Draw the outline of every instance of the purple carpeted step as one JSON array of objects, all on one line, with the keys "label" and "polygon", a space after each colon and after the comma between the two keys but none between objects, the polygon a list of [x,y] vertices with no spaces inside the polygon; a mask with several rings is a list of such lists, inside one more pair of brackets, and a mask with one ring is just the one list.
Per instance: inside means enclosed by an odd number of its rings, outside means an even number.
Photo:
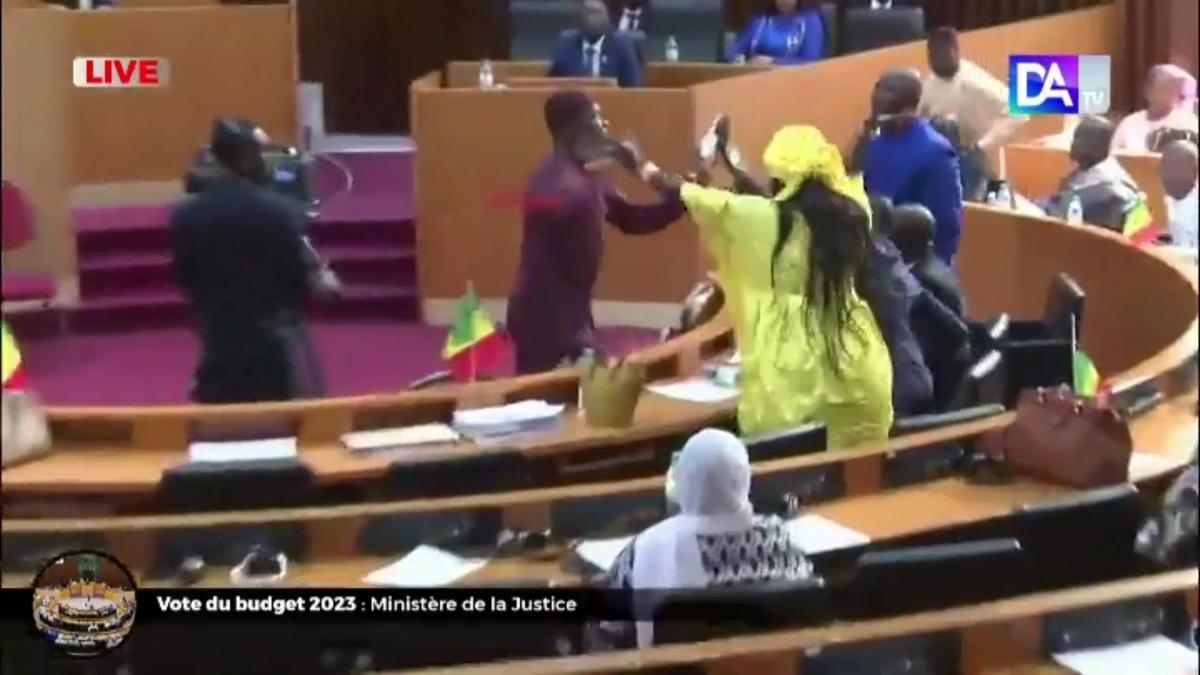
[{"label": "purple carpeted step", "polygon": [[318,248],[346,246],[372,246],[384,248],[414,249],[416,240],[415,225],[410,219],[402,221],[316,221],[309,226],[309,235]]},{"label": "purple carpeted step", "polygon": [[[178,290],[169,288],[147,289],[85,300],[80,307],[71,313],[71,329],[83,332],[106,332],[178,326],[190,322],[192,314],[188,303]],[[346,319],[360,318],[386,318],[400,320],[416,320],[420,315],[419,297],[413,286],[347,283],[344,289],[344,296],[336,301],[312,304],[308,313],[315,317]]]},{"label": "purple carpeted step", "polygon": [[[176,286],[170,256],[165,253],[116,253],[80,261],[80,284],[81,296],[85,301],[130,293],[174,290]],[[415,252],[411,250],[343,246],[322,248],[322,251],[345,284],[395,285],[406,287],[414,285],[416,278]]]}]

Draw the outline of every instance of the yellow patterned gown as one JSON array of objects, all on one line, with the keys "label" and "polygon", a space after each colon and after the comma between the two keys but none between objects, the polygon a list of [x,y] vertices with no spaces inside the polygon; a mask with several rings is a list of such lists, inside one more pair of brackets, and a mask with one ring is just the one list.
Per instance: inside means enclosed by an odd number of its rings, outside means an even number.
[{"label": "yellow patterned gown", "polygon": [[771,256],[777,234],[777,205],[769,199],[689,184],[683,187],[682,197],[717,263],[718,278],[724,290],[742,360],[742,392],[738,413],[742,435],[750,437],[814,422],[827,424],[829,449],[886,440],[892,423],[892,371],[889,353],[865,301],[852,294],[851,320],[858,328],[842,336],[845,352],[839,360],[840,372],[834,373],[828,362],[823,331],[834,329],[809,314],[804,290],[807,276],[810,234],[803,222],[797,222],[776,263],[776,289],[770,281]]}]

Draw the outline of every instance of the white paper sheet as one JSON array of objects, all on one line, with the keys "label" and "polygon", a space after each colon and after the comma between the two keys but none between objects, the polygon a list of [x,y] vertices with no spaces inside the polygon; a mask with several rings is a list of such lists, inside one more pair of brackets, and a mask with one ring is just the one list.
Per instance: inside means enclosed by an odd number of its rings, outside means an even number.
[{"label": "white paper sheet", "polygon": [[1158,454],[1139,452],[1133,452],[1130,457],[1129,474],[1131,479],[1138,479],[1166,472],[1182,464],[1184,460],[1176,461]]},{"label": "white paper sheet", "polygon": [[189,459],[193,462],[231,462],[295,458],[298,454],[296,437],[259,440],[220,442],[194,442],[189,445]]},{"label": "white paper sheet", "polygon": [[823,552],[867,544],[871,541],[868,536],[815,514],[807,514],[791,520],[787,524],[788,531],[794,541],[808,554],[817,554]]},{"label": "white paper sheet", "polygon": [[459,434],[446,424],[425,424],[420,425],[355,432],[343,435],[342,440],[343,444],[352,451],[360,451],[455,442],[460,439]]},{"label": "white paper sheet", "polygon": [[418,588],[424,588],[448,586],[486,565],[490,559],[467,559],[433,546],[420,545],[398,561],[368,574],[362,579],[365,583],[373,585]]},{"label": "white paper sheet", "polygon": [[737,398],[740,393],[738,389],[720,386],[704,378],[694,378],[686,380],[665,384],[648,385],[647,390],[662,396],[678,400],[700,403],[715,403],[727,401]]},{"label": "white paper sheet", "polygon": [[1193,675],[1198,672],[1197,653],[1161,635],[1137,641],[1102,648],[1082,650],[1054,654],[1053,658],[1057,663],[1082,675],[1129,675],[1135,673],[1162,675]]},{"label": "white paper sheet", "polygon": [[597,540],[586,540],[579,543],[575,549],[576,554],[589,563],[602,570],[606,571],[610,570],[617,557],[621,552],[635,537],[627,536],[617,538]]},{"label": "white paper sheet", "polygon": [[454,415],[453,425],[457,431],[469,436],[482,436],[511,434],[540,429],[553,424],[563,413],[565,406],[552,404],[542,400],[528,400],[502,406],[456,411]]}]

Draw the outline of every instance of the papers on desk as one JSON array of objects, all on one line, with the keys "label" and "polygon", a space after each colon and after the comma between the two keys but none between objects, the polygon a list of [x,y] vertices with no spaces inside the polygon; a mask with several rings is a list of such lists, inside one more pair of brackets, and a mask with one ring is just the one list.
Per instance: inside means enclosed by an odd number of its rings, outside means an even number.
[{"label": "papers on desk", "polygon": [[788,521],[787,528],[792,539],[805,553],[812,555],[834,550],[864,545],[870,542],[870,537],[815,514],[808,514]]},{"label": "papers on desk", "polygon": [[502,406],[456,411],[454,415],[453,428],[466,436],[479,437],[498,436],[547,429],[557,424],[566,406],[550,404],[543,400],[529,400]]},{"label": "papers on desk", "polygon": [[422,445],[453,443],[460,440],[460,435],[446,424],[425,424],[421,425],[355,432],[343,435],[342,442],[350,451],[366,451]]},{"label": "papers on desk", "polygon": [[362,579],[365,583],[373,585],[417,588],[447,586],[485,566],[490,559],[464,558],[436,547],[424,545],[420,545],[398,561],[368,574]]},{"label": "papers on desk", "polygon": [[1081,675],[1127,675],[1131,673],[1153,673],[1157,675],[1180,675],[1197,673],[1197,653],[1160,635],[1142,640],[1106,647],[1053,654],[1053,659],[1059,664]]},{"label": "papers on desk", "polygon": [[219,442],[194,442],[189,445],[189,461],[194,462],[230,462],[296,458],[298,454],[296,437],[259,440]]},{"label": "papers on desk", "polygon": [[1138,480],[1159,474],[1165,473],[1183,464],[1187,460],[1180,460],[1176,461],[1158,454],[1135,451],[1131,453],[1129,467],[1129,476],[1131,480]]},{"label": "papers on desk", "polygon": [[728,387],[718,385],[706,378],[692,378],[687,380],[663,384],[656,384],[647,386],[647,390],[659,395],[678,400],[699,403],[717,403],[736,399],[741,392],[736,388]]},{"label": "papers on desk", "polygon": [[627,536],[617,538],[598,540],[585,540],[576,545],[574,551],[579,557],[599,569],[608,572],[618,556],[635,537]]}]

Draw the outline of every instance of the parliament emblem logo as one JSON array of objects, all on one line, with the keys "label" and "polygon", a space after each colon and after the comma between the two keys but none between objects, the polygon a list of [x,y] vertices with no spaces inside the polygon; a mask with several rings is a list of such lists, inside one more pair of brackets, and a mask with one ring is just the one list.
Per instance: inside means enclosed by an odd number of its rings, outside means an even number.
[{"label": "parliament emblem logo", "polygon": [[75,551],[60,555],[49,562],[36,575],[33,582],[33,620],[36,630],[58,651],[77,658],[85,658],[103,655],[119,647],[129,635],[133,627],[136,613],[136,587],[130,572],[115,558],[99,551]]}]

